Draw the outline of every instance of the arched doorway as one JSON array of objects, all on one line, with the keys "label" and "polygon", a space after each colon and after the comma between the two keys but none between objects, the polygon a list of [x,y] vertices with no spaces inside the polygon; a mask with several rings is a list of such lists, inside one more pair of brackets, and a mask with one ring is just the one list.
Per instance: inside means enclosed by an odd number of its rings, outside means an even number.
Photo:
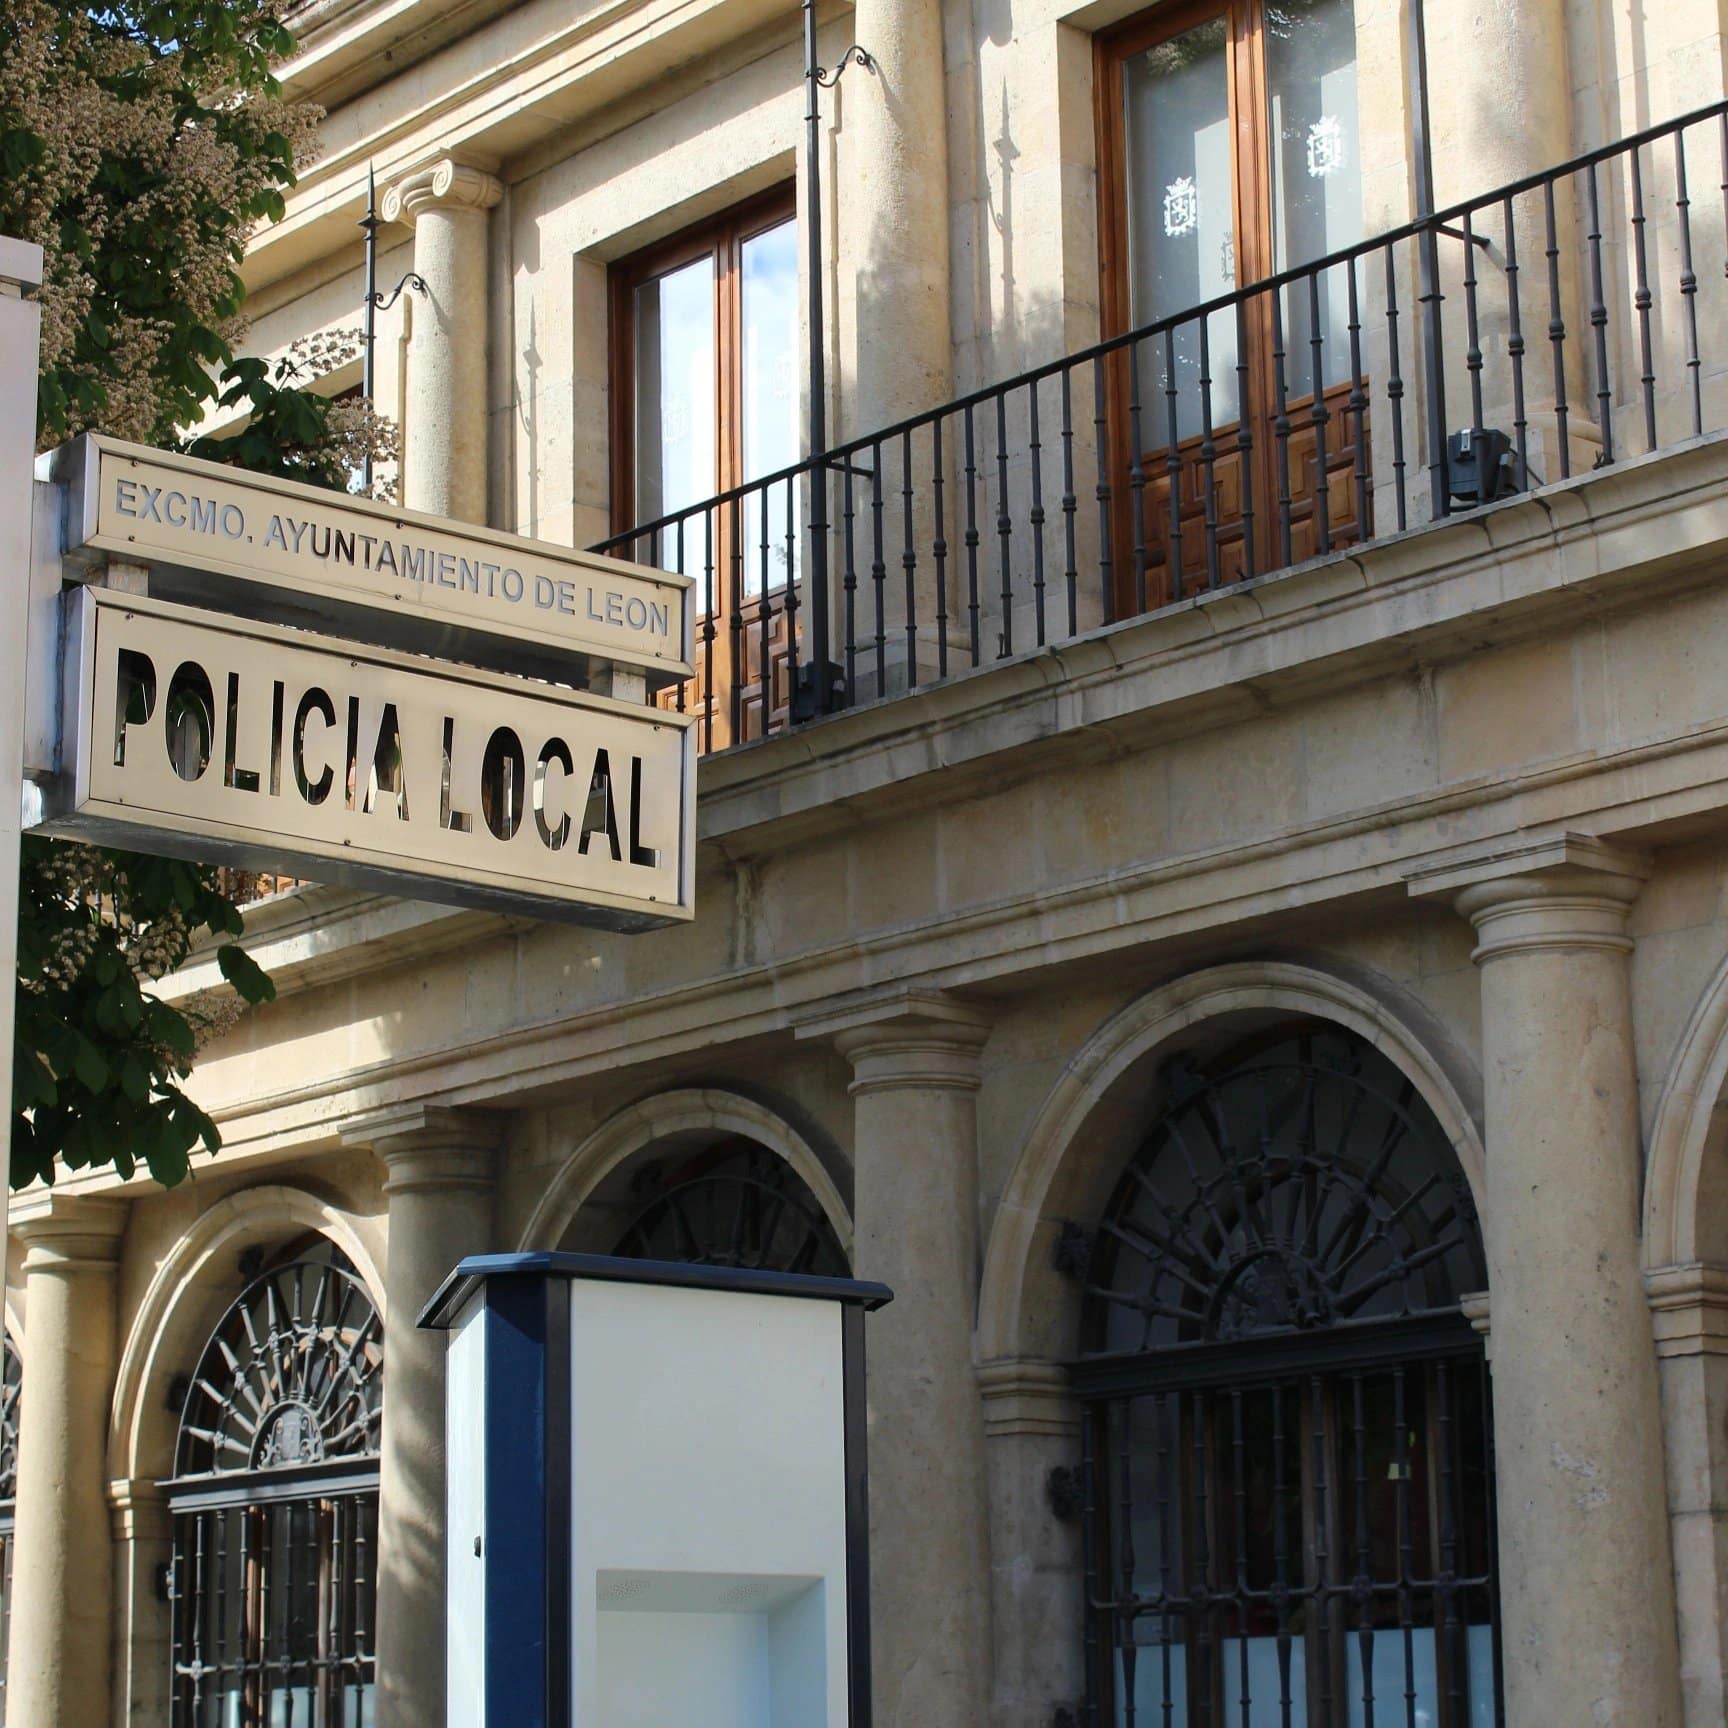
[{"label": "arched doorway", "polygon": [[845,1252],[817,1197],[789,1163],[772,1150],[746,1138],[731,1137],[696,1152],[652,1158],[634,1168],[627,1181],[632,1214],[611,1248],[617,1255],[776,1271],[838,1276],[850,1275]]},{"label": "arched doorway", "polygon": [[372,1721],[379,1441],[382,1395],[382,1325],[369,1293],[340,1249],[320,1239],[290,1251],[252,1277],[212,1332],[182,1402],[174,1478],[165,1485],[173,1515],[171,1720],[175,1728],[363,1728]]},{"label": "arched doorway", "polygon": [[1091,1235],[1064,1248],[1085,1283],[1081,1353],[1072,1374],[1084,1407],[1088,1711],[1096,1728],[1351,1728],[1376,1721],[1439,1728],[1486,1728],[1500,1721],[1495,1585],[1491,1416],[1482,1346],[1460,1310],[1460,1297],[1487,1286],[1478,1221],[1455,1153],[1413,1083],[1367,1042],[1337,1027],[1308,1023],[1265,1029],[1197,1063],[1177,1057],[1165,1066],[1151,1125]]}]

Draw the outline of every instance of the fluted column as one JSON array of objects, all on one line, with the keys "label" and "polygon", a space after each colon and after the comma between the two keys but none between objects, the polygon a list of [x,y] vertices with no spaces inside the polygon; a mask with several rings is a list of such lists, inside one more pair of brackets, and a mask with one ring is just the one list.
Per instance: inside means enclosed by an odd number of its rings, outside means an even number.
[{"label": "fluted column", "polygon": [[951,396],[952,361],[949,286],[949,205],[943,29],[939,0],[859,0],[854,15],[854,38],[875,60],[874,77],[853,72],[846,96],[848,186],[840,220],[855,225],[856,354],[850,382],[856,406],[848,419],[852,432],[864,433],[935,406]]},{"label": "fluted column", "polygon": [[976,1015],[939,997],[911,996],[804,1029],[808,1035],[829,1035],[853,1068],[855,1273],[890,1285],[896,1300],[871,1319],[867,1348],[871,1499],[872,1669],[875,1728],[984,1724],[989,1719],[990,1558],[982,1406],[972,1358],[978,1270],[976,1098],[986,1026]]},{"label": "fluted column", "polygon": [[402,462],[402,500],[405,506],[478,524],[486,521],[487,479],[488,211],[502,196],[501,182],[483,170],[446,158],[418,170],[388,190],[383,205],[384,220],[409,222],[415,229],[414,260],[426,292],[413,303],[407,362]]},{"label": "fluted column", "polygon": [[8,1719],[23,1724],[106,1724],[111,1709],[112,1659],[110,1640],[113,1571],[105,1452],[116,1359],[116,1271],[127,1206],[121,1201],[36,1194],[13,1206],[10,1229],[24,1244],[26,1333],[20,1350],[28,1369],[28,1389],[21,1401],[7,1695]]},{"label": "fluted column", "polygon": [[1646,871],[1638,860],[1580,836],[1514,851],[1428,880],[1429,891],[1447,891],[1476,928],[1482,1002],[1488,1198],[1484,1218],[1490,1280],[1503,1636],[1509,1723],[1589,1724],[1593,1728],[1678,1728],[1680,1720],[1675,1610],[1655,1348],[1639,1263],[1640,1144],[1629,971],[1628,912]]},{"label": "fluted column", "polygon": [[432,1728],[443,1722],[445,1705],[444,1528],[445,1480],[445,1335],[415,1325],[425,1303],[458,1260],[491,1249],[495,1123],[463,1112],[420,1107],[350,1125],[343,1140],[370,1146],[385,1166],[388,1219],[377,1614],[378,1728]]}]

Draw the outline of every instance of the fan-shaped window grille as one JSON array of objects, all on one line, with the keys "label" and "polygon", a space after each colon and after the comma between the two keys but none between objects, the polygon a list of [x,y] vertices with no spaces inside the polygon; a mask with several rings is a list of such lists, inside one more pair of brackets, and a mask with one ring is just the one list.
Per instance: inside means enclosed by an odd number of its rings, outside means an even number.
[{"label": "fan-shaped window grille", "polygon": [[12,1586],[14,1507],[16,1490],[22,1363],[15,1342],[8,1331],[3,1339],[3,1363],[0,1367],[0,1728],[7,1719],[7,1657]]},{"label": "fan-shaped window grille", "polygon": [[1088,1661],[1093,1720],[1100,1725],[1278,1724],[1334,1728],[1407,1717],[1430,1728],[1487,1728],[1501,1721],[1495,1594],[1491,1418],[1480,1342],[1460,1311],[1460,1297],[1487,1288],[1478,1221],[1456,1155],[1414,1086],[1376,1050],[1337,1029],[1305,1026],[1264,1035],[1204,1065],[1177,1060],[1162,1074],[1157,1115],[1083,1251],[1065,1255],[1087,1284],[1075,1381],[1085,1403]]},{"label": "fan-shaped window grille", "polygon": [[243,1289],[214,1330],[183,1399],[175,1479],[168,1485],[174,1517],[173,1728],[370,1728],[373,1705],[378,1456],[382,1397],[382,1326],[366,1289],[339,1251],[326,1244],[260,1273]]},{"label": "fan-shaped window grille", "polygon": [[749,1141],[733,1140],[682,1160],[648,1166],[637,1178],[639,1210],[612,1249],[617,1255],[754,1269],[839,1276],[849,1275],[845,1253],[815,1195],[790,1164],[771,1150]]}]

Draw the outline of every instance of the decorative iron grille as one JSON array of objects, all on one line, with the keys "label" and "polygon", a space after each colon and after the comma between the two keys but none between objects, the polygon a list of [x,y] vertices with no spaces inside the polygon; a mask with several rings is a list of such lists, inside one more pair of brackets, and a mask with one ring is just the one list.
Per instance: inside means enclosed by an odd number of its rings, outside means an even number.
[{"label": "decorative iron grille", "polygon": [[265,1272],[245,1288],[215,1329],[187,1395],[179,1435],[177,1477],[168,1485],[174,1518],[172,1687],[174,1728],[367,1728],[372,1720],[377,1529],[377,1462],[382,1392],[382,1332],[379,1316],[363,1285],[338,1252],[330,1251]]},{"label": "decorative iron grille", "polygon": [[797,1172],[775,1152],[748,1141],[733,1141],[679,1162],[649,1166],[637,1180],[649,1198],[621,1235],[613,1252],[619,1255],[754,1269],[839,1276],[850,1275],[845,1252],[819,1202]]},{"label": "decorative iron grille", "polygon": [[1477,1219],[1451,1147],[1412,1085],[1369,1046],[1336,1031],[1277,1034],[1207,1070],[1181,1063],[1166,1071],[1160,1119],[1116,1191],[1084,1262],[1087,1291],[1077,1386],[1084,1401],[1084,1544],[1088,1728],[1373,1728],[1493,1728],[1501,1722],[1489,1388],[1480,1343],[1459,1310],[1459,1297],[1486,1284]]}]

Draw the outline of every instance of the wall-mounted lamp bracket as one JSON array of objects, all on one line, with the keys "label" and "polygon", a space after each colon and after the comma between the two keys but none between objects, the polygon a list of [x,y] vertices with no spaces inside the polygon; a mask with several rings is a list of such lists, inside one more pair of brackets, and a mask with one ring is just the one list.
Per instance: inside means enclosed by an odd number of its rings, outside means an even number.
[{"label": "wall-mounted lamp bracket", "polygon": [[860,45],[849,46],[832,69],[814,71],[815,82],[824,88],[834,88],[848,66],[854,64],[872,72],[876,71],[876,63],[868,51]]},{"label": "wall-mounted lamp bracket", "polygon": [[372,292],[368,297],[368,303],[379,311],[387,311],[394,305],[405,289],[424,296],[430,292],[423,278],[417,272],[408,271],[388,294],[377,291]]}]

